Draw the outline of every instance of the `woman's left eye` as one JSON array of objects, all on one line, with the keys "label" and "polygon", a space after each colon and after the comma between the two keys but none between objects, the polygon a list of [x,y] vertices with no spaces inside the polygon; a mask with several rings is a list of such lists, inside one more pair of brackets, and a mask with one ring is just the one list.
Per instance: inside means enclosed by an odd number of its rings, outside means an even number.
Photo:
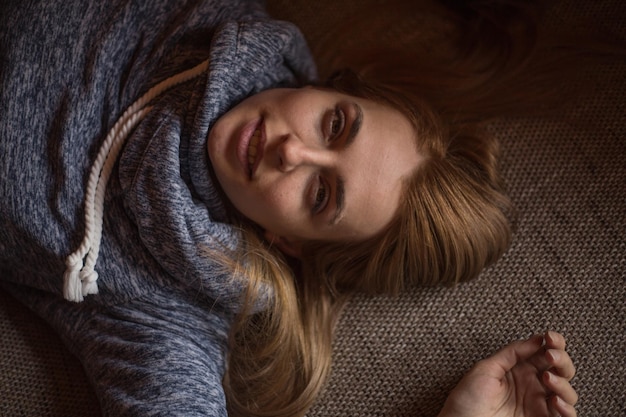
[{"label": "woman's left eye", "polygon": [[329,141],[333,141],[335,139],[340,136],[344,129],[345,123],[345,115],[343,111],[337,106],[334,110],[330,119],[329,128]]},{"label": "woman's left eye", "polygon": [[327,187],[323,181],[320,181],[317,189],[314,196],[314,201],[312,207],[313,214],[317,214],[323,210],[326,204],[328,197],[328,191]]}]

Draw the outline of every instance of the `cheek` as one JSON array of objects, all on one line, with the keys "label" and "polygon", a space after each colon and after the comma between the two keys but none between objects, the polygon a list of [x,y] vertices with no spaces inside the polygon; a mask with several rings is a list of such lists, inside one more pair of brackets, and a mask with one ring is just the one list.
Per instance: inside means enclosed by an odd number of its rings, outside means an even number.
[{"label": "cheek", "polygon": [[264,192],[261,192],[259,198],[259,203],[268,214],[277,217],[284,217],[289,213],[293,211],[293,193],[290,193],[287,187],[281,187],[277,186],[269,189]]},{"label": "cheek", "polygon": [[301,219],[301,206],[300,201],[301,197],[298,196],[293,187],[281,186],[276,186],[261,194],[257,214],[259,217],[258,222],[264,229],[281,235],[294,233],[294,227],[300,223]]},{"label": "cheek", "polygon": [[281,207],[280,203],[270,198],[264,194],[261,198],[257,198],[255,201],[249,200],[246,205],[246,211],[242,213],[249,219],[258,225],[264,230],[279,235],[281,235],[289,226],[285,224],[285,214]]},{"label": "cheek", "polygon": [[249,187],[232,184],[228,184],[231,186],[225,190],[228,198],[241,214],[263,227],[267,229],[268,223],[274,223],[285,216],[285,214],[288,210],[288,197],[286,193],[282,193],[275,187],[270,188],[266,187]]}]

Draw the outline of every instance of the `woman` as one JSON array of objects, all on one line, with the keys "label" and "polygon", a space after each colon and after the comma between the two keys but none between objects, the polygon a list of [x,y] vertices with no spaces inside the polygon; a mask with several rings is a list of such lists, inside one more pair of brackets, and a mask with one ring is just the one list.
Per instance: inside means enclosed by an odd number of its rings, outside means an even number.
[{"label": "woman", "polygon": [[[331,327],[346,296],[355,289],[394,291],[404,283],[389,266],[413,258],[402,243],[384,241],[394,228],[406,227],[400,198],[417,184],[437,157],[440,123],[429,108],[344,76],[331,89],[269,90],[314,82],[315,75],[304,41],[294,26],[269,20],[257,3],[160,1],[137,4],[121,0],[105,4],[18,2],[5,3],[2,15],[2,123],[2,251],[3,286],[47,320],[81,361],[107,415],[208,415],[243,414],[299,415],[306,410],[321,387],[329,368]],[[559,335],[546,336],[510,346],[473,370],[452,395],[441,414],[485,415],[485,408],[507,414],[511,408],[574,415],[575,394],[567,382],[575,372]],[[132,108],[139,118],[117,129],[114,121],[125,118],[123,111],[151,87],[205,61],[198,72]],[[115,145],[126,142],[119,156],[98,157],[111,126]],[[376,148],[380,128],[371,121],[390,122],[391,138],[385,147]],[[478,168],[490,152],[470,152],[461,145],[457,151]],[[435,263],[425,271],[445,282],[464,278],[435,269],[446,263]],[[510,402],[510,392],[542,394],[529,403]],[[495,258],[503,245],[494,245],[496,249],[471,262],[478,269]],[[482,199],[501,201],[489,174],[477,173],[494,191]],[[380,249],[374,263],[359,261],[373,245]],[[435,248],[451,260],[468,256],[452,245],[456,252]],[[505,383],[511,375],[530,380],[521,386]],[[366,179],[351,169],[364,170],[364,161],[373,176]],[[422,263],[407,264],[407,278]],[[383,165],[381,154],[395,162]],[[67,273],[64,292],[61,283],[64,269]],[[337,279],[347,268],[354,272]]]}]

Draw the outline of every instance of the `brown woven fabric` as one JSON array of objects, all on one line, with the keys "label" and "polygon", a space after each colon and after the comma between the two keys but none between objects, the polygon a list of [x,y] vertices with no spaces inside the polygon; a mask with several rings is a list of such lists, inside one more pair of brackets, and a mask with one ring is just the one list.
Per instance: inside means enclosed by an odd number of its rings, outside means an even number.
[{"label": "brown woven fabric", "polygon": [[86,379],[83,371],[75,357],[68,352],[54,332],[39,318],[4,292],[0,292],[0,416],[5,417],[21,416],[26,417],[44,416],[73,417],[98,416],[100,414],[98,402]]},{"label": "brown woven fabric", "polygon": [[[552,328],[565,334],[578,371],[573,383],[580,395],[579,416],[626,416],[626,61],[599,67],[588,76],[594,92],[569,106],[564,114],[545,120],[515,119],[499,121],[490,126],[504,144],[502,165],[507,183],[520,215],[513,245],[504,258],[474,281],[452,289],[416,289],[399,297],[358,297],[349,304],[340,322],[334,349],[334,365],[329,384],[308,416],[435,416],[449,391],[472,364],[514,339]],[[98,416],[97,402],[75,360],[43,322],[0,291],[0,416]],[[333,40],[329,30],[347,19],[358,6],[323,0],[318,2],[275,0],[268,2],[272,13],[301,25],[321,63],[321,74],[327,74]],[[563,1],[553,10],[554,21],[577,30],[584,28],[614,36],[626,42],[626,7],[621,0],[586,1]],[[391,31],[381,35],[373,31],[344,43],[350,47],[361,47],[376,37],[416,36],[418,29],[402,21]],[[366,0],[373,8],[383,4],[383,0]],[[437,37],[420,28],[419,36]]]}]

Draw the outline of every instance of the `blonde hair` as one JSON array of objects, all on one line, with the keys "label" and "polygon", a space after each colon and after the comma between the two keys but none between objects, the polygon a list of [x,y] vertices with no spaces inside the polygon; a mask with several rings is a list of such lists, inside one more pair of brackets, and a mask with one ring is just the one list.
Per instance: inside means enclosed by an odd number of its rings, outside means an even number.
[{"label": "blonde hair", "polygon": [[281,253],[266,244],[252,228],[244,226],[248,250],[241,253],[238,265],[245,265],[245,275],[251,278],[247,305],[252,305],[261,285],[268,284],[274,291],[266,309],[254,314],[242,313],[233,327],[228,370],[224,383],[228,396],[229,412],[235,416],[302,416],[314,401],[330,371],[333,328],[348,297],[356,291],[397,294],[408,285],[450,285],[475,277],[483,268],[496,260],[507,248],[511,235],[507,214],[510,210],[509,200],[502,191],[496,167],[498,143],[484,132],[466,127],[455,130],[444,124],[431,107],[417,98],[396,93],[390,88],[373,83],[345,70],[328,83],[338,91],[385,103],[402,111],[414,124],[420,150],[427,159],[405,183],[404,198],[393,221],[375,236],[360,242],[307,242],[303,248],[303,256],[295,270]]},{"label": "blonde hair", "polygon": [[[355,291],[396,294],[411,285],[451,285],[474,278],[503,254],[510,244],[513,212],[512,204],[506,195],[497,166],[499,147],[497,140],[484,129],[482,122],[496,116],[534,112],[559,94],[548,88],[564,67],[557,65],[547,68],[535,67],[531,57],[536,34],[532,9],[520,6],[521,13],[504,13],[486,13],[477,27],[465,27],[463,19],[452,13],[446,17],[458,27],[456,40],[449,45],[453,53],[433,59],[413,51],[371,49],[368,53],[343,62],[357,68],[358,72],[342,71],[330,78],[328,86],[341,92],[384,103],[403,112],[415,126],[418,150],[426,159],[404,183],[405,193],[394,220],[375,236],[360,242],[309,242],[304,245],[301,262],[292,262],[267,243],[245,219],[240,220],[246,243],[230,266],[236,275],[244,274],[250,280],[244,308],[232,327],[227,371],[224,382],[230,416],[302,416],[315,400],[330,372],[333,328],[346,301]],[[271,287],[271,295],[261,311],[254,310],[263,287]],[[487,47],[479,42],[465,43],[466,39],[501,39],[500,44]],[[463,38],[463,31],[471,31],[475,35]],[[479,13],[471,7],[462,13]],[[524,1],[509,0],[514,6]],[[560,62],[557,55],[551,62]]]},{"label": "blonde hair", "polygon": [[342,92],[385,103],[398,109],[406,115],[412,123],[416,132],[418,150],[426,159],[405,183],[404,196],[394,220],[380,233],[364,242],[343,243],[319,242],[309,244],[305,249],[306,262],[325,272],[329,280],[328,285],[337,293],[356,290],[368,292],[397,294],[408,284],[433,285],[451,285],[473,278],[488,265],[497,260],[509,245],[511,234],[509,216],[512,212],[512,205],[504,192],[497,168],[499,145],[493,137],[477,127],[464,124],[457,126],[445,124],[430,105],[406,91],[400,93],[392,86],[373,82],[350,71],[344,71],[329,80],[329,85]]},{"label": "blonde hair", "polygon": [[319,292],[310,285],[294,277],[293,270],[279,251],[266,245],[254,232],[246,231],[248,251],[242,252],[240,256],[246,261],[244,271],[251,283],[247,293],[246,305],[253,306],[262,286],[268,283],[273,291],[264,309],[251,315],[249,311],[242,311],[231,330],[231,339],[227,372],[223,382],[230,416],[302,416],[312,404],[327,378],[330,369],[332,333],[342,302],[323,291]]}]

